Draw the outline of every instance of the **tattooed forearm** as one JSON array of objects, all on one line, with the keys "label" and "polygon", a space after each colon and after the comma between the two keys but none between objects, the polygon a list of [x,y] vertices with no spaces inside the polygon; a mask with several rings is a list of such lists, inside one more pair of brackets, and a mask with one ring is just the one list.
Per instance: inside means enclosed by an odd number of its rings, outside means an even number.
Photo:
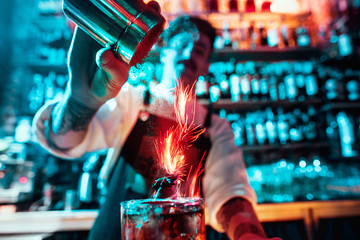
[{"label": "tattooed forearm", "polygon": [[224,229],[228,235],[230,239],[238,239],[245,234],[252,234],[257,236],[266,237],[265,233],[253,209],[251,204],[246,200],[241,198],[234,198],[226,203],[219,211],[217,215],[217,219]]},{"label": "tattooed forearm", "polygon": [[234,232],[234,239],[241,239],[239,238],[245,234],[250,233],[251,233],[257,236],[261,236],[265,238],[266,237],[264,232],[263,232],[262,228],[258,228],[260,227],[251,223],[241,223],[237,225]]},{"label": "tattooed forearm", "polygon": [[83,104],[69,98],[65,104],[65,106],[61,103],[56,106],[53,112],[52,117],[53,122],[52,127],[53,132],[58,135],[62,135],[70,130],[77,131],[85,131],[87,128],[92,118],[96,113],[97,109],[92,109],[87,107]]}]

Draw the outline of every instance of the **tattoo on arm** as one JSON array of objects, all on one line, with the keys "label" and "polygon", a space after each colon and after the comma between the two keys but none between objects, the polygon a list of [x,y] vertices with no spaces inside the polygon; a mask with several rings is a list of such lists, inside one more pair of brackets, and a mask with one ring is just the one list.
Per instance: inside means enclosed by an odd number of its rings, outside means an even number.
[{"label": "tattoo on arm", "polygon": [[69,98],[64,108],[60,103],[55,108],[53,112],[53,132],[59,135],[63,135],[70,130],[77,131],[85,131],[88,126],[90,121],[97,111],[97,109],[92,109],[87,107],[83,104]]},{"label": "tattoo on arm", "polygon": [[[259,222],[253,209],[251,204],[247,200],[240,198],[233,198],[223,205],[223,206],[220,210],[217,215],[217,219],[224,229],[227,234],[233,234],[233,239],[240,239],[241,236],[247,233],[251,233],[258,236],[266,237],[265,233],[260,222]],[[232,218],[236,215],[235,221],[232,221]]]}]

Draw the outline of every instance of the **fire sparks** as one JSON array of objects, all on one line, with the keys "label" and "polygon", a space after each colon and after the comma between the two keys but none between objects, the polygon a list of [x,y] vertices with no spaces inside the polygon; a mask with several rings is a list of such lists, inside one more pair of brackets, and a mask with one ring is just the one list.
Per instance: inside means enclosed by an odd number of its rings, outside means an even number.
[{"label": "fire sparks", "polygon": [[[201,196],[200,187],[200,176],[203,172],[204,170],[205,169],[201,168],[203,159],[205,155],[205,152],[196,170],[194,175],[191,180],[190,187],[189,185],[188,197],[194,198],[198,198]],[[189,174],[188,177],[189,179]],[[188,178],[187,180],[189,180]]]},{"label": "fire sparks", "polygon": [[[158,161],[160,165],[165,171],[167,175],[178,175],[180,180],[187,173],[184,173],[185,162],[185,152],[198,138],[206,130],[197,125],[194,124],[195,101],[194,101],[194,85],[191,87],[184,87],[178,82],[177,86],[175,89],[175,96],[174,107],[177,124],[176,127],[169,129],[164,138],[159,140],[157,144]],[[198,178],[201,173],[200,169],[201,165],[199,165],[193,179],[191,180],[194,184],[191,184],[189,196],[193,198],[195,189],[198,184],[196,184]],[[182,193],[178,192],[179,197]],[[179,188],[179,184],[175,187]]]}]

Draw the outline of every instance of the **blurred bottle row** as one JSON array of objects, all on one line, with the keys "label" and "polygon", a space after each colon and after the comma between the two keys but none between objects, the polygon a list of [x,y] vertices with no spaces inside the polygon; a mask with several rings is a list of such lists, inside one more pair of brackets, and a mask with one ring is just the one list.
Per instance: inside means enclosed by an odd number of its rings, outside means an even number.
[{"label": "blurred bottle row", "polygon": [[45,103],[50,100],[57,99],[62,97],[64,93],[65,86],[68,80],[68,74],[59,74],[51,70],[47,75],[43,75],[39,73],[35,73],[32,77],[33,83],[32,87],[28,93],[28,97],[29,107],[31,111],[35,112]]},{"label": "blurred bottle row", "polygon": [[313,106],[309,106],[305,111],[298,108],[285,112],[284,112],[283,108],[272,109],[269,107],[263,111],[248,111],[242,114],[234,112],[227,113],[224,109],[220,110],[219,115],[231,122],[235,137],[235,144],[238,146],[259,146],[267,144],[274,145],[282,144],[283,145],[290,143],[311,142],[319,140],[324,137],[320,135],[319,127],[316,122],[316,111]]},{"label": "blurred bottle row", "polygon": [[334,158],[341,157],[357,157],[360,149],[360,117],[356,111],[358,110],[348,111],[342,110],[322,112],[318,114],[320,110],[311,105],[306,107],[292,109],[285,111],[281,108],[273,109],[269,107],[265,110],[251,111],[240,113],[232,111],[226,112],[223,108],[219,112],[220,117],[225,118],[229,121],[234,132],[235,140],[235,144],[241,147],[245,147],[269,145],[277,146],[295,143],[305,143],[310,146],[316,146],[311,143],[325,143],[316,145],[322,147],[331,148],[328,157]]},{"label": "blurred bottle row", "polygon": [[[195,1],[191,0],[156,0],[160,5],[164,14],[177,14],[185,12],[218,12],[222,13],[235,12],[270,12],[270,10],[276,11],[278,7],[280,1],[274,1],[260,0],[262,1],[254,0],[199,0]],[[301,10],[300,4],[296,4],[296,10]],[[148,2],[151,0],[147,0],[144,2]]]},{"label": "blurred bottle row", "polygon": [[318,79],[314,67],[314,63],[307,61],[302,62],[300,61],[290,62],[286,61],[271,63],[263,63],[250,61],[245,63],[225,62],[220,62],[212,63],[210,67],[210,74],[204,78],[200,78],[196,87],[198,97],[203,98],[210,98],[212,102],[216,102],[220,98],[231,98],[233,102],[242,101],[254,101],[263,100],[267,101],[288,100],[292,101],[297,100],[304,100],[307,98],[312,98],[317,96],[319,92]]},{"label": "blurred bottle row", "polygon": [[231,48],[235,50],[238,49],[249,49],[254,50],[260,47],[284,48],[285,47],[311,47],[311,41],[309,28],[304,23],[296,26],[289,26],[286,22],[268,21],[263,21],[253,22],[243,21],[238,24],[239,26],[234,29],[229,28],[229,21],[223,20],[222,29],[215,42],[215,48],[218,49]]},{"label": "blurred bottle row", "polygon": [[[311,155],[299,156],[289,155],[280,157],[277,161],[275,159],[272,164],[267,164],[252,166],[247,169],[249,180],[257,195],[259,203],[270,202],[291,202],[298,201],[348,199],[360,199],[360,171],[357,164],[345,163],[329,163],[322,157],[316,154],[309,154]],[[249,159],[254,156],[248,156]]]}]

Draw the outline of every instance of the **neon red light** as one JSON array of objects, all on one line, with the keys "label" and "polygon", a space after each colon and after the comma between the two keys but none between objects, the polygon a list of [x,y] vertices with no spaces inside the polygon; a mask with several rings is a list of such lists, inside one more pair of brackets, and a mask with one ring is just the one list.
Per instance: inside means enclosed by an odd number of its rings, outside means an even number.
[{"label": "neon red light", "polygon": [[28,181],[27,177],[23,176],[19,178],[19,182],[22,184],[24,184]]}]

